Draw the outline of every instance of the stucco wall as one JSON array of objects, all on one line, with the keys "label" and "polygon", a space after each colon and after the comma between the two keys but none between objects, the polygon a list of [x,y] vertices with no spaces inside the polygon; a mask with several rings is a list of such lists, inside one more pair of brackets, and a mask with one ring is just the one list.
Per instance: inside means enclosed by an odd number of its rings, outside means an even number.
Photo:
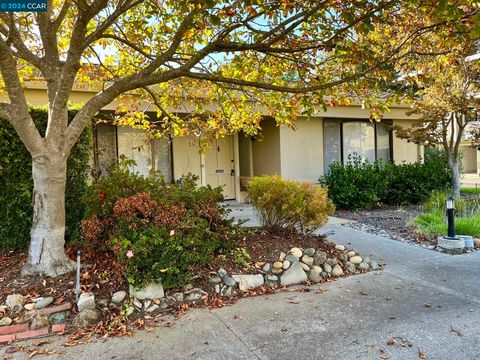
[{"label": "stucco wall", "polygon": [[[411,163],[419,161],[423,161],[424,147],[413,143],[403,139],[397,138],[394,134],[393,139],[393,159],[395,163],[399,164],[404,162],[407,163]],[[412,120],[403,119],[401,120],[394,120],[392,125],[398,125],[407,128],[411,125]]]},{"label": "stucco wall", "polygon": [[280,134],[281,172],[282,177],[289,179],[312,182],[316,182],[323,173],[324,166],[323,145],[323,119],[316,118],[311,120],[301,119],[297,120],[295,130],[287,127],[280,127]]},{"label": "stucco wall", "polygon": [[254,176],[269,175],[281,175],[280,141],[280,129],[276,125],[275,120],[270,119],[262,121],[261,125],[262,129],[260,137],[252,142],[253,174]]}]

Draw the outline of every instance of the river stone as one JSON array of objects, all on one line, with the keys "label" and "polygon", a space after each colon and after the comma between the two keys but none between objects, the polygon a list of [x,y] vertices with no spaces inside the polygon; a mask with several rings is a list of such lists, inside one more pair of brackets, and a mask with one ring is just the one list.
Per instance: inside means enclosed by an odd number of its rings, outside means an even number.
[{"label": "river stone", "polygon": [[276,283],[278,280],[279,279],[278,276],[274,275],[266,275],[265,277],[265,281],[268,283]]},{"label": "river stone", "polygon": [[49,318],[51,323],[54,324],[61,324],[65,323],[66,316],[64,312],[61,312],[57,313],[51,314]]},{"label": "river stone", "polygon": [[284,261],[289,261],[290,263],[299,262],[299,260],[300,258],[296,256],[289,254],[285,256]]},{"label": "river stone", "polygon": [[348,261],[346,263],[345,261],[345,266],[348,271],[348,272],[353,273],[357,272],[356,271],[356,269],[355,265]]},{"label": "river stone", "polygon": [[310,270],[310,267],[306,264],[302,262],[299,263],[304,271],[307,272]]},{"label": "river stone", "polygon": [[273,263],[273,268],[276,269],[282,269],[283,265],[284,264],[280,261],[277,261]]},{"label": "river stone", "polygon": [[331,273],[332,271],[332,267],[327,263],[326,262],[323,266],[324,271],[328,273]]},{"label": "river stone", "polygon": [[334,266],[332,270],[332,275],[336,277],[343,275],[343,271],[341,267],[338,264]]},{"label": "river stone", "polygon": [[370,264],[372,260],[368,257],[364,257],[363,259],[363,263],[364,262],[368,264]]},{"label": "river stone", "polygon": [[347,253],[348,257],[352,257],[356,255],[355,251],[350,251]]},{"label": "river stone", "polygon": [[315,271],[320,274],[322,272],[322,268],[320,266],[314,265],[312,268],[313,271]]},{"label": "river stone", "polygon": [[322,280],[321,279],[320,273],[312,269],[311,269],[308,274],[308,279],[314,283],[318,283]]},{"label": "river stone", "polygon": [[293,247],[295,248],[290,249],[289,253],[294,256],[298,257],[299,259],[303,254],[303,253],[301,249],[297,247]]},{"label": "river stone", "polygon": [[269,272],[271,269],[271,265],[270,263],[266,263],[262,268],[263,271],[265,272]]},{"label": "river stone", "polygon": [[208,295],[208,293],[199,288],[195,288],[185,293],[185,297],[184,298],[186,303],[193,303],[191,302],[199,303],[203,302],[202,298],[207,295]]},{"label": "river stone", "polygon": [[221,290],[221,295],[225,297],[230,297],[233,293],[234,287],[228,286],[223,286]]},{"label": "river stone", "polygon": [[328,277],[328,273],[324,271],[323,270],[320,274],[321,277],[323,278],[327,278]]},{"label": "river stone", "polygon": [[221,277],[219,278],[223,278],[224,276],[228,276],[228,274],[226,270],[222,268],[220,268],[217,273],[219,273],[217,274]]},{"label": "river stone", "polygon": [[327,254],[325,252],[319,251],[314,256],[314,264],[317,265],[321,265],[325,262],[327,258]]},{"label": "river stone", "polygon": [[148,313],[150,313],[155,311],[160,307],[156,304],[154,304],[152,305],[145,310]]},{"label": "river stone", "polygon": [[6,305],[7,305],[9,309],[13,310],[18,309],[22,309],[25,303],[25,298],[23,295],[19,294],[10,294],[12,295],[8,295],[6,299]]},{"label": "river stone", "polygon": [[263,275],[259,274],[255,274],[257,275],[233,275],[232,277],[238,282],[240,291],[244,291],[262,286],[264,284],[264,280]]},{"label": "river stone", "polygon": [[224,284],[229,287],[234,287],[236,285],[236,281],[232,277],[227,275],[222,278]]},{"label": "river stone", "polygon": [[133,304],[137,309],[141,310],[143,307],[142,302],[135,298],[133,302]]},{"label": "river stone", "polygon": [[31,311],[35,309],[35,303],[27,303],[29,304],[25,304],[24,307],[27,311]]},{"label": "river stone", "polygon": [[339,255],[338,258],[340,261],[345,262],[349,259],[348,258],[347,254],[342,253],[342,254]]},{"label": "river stone", "polygon": [[95,297],[93,293],[82,293],[79,298],[77,302],[77,307],[80,312],[86,309],[89,309],[94,310],[96,306],[95,301]]},{"label": "river stone", "polygon": [[379,268],[378,262],[375,260],[371,260],[370,265],[371,269],[374,270],[378,270]]},{"label": "river stone", "polygon": [[308,248],[304,250],[304,254],[308,256],[313,257],[315,253],[315,249],[313,248]]},{"label": "river stone", "polygon": [[344,251],[345,250],[345,246],[341,245],[336,245],[335,248],[336,249],[340,251]]},{"label": "river stone", "polygon": [[356,265],[360,264],[363,260],[360,256],[354,256],[350,258],[350,262]]},{"label": "river stone", "polygon": [[47,297],[45,298],[40,298],[36,301],[35,305],[35,309],[40,310],[38,309],[42,309],[46,307],[52,303],[54,299],[52,298],[54,297]]},{"label": "river stone", "polygon": [[138,290],[134,289],[136,288],[130,287],[129,292],[130,290],[130,295],[141,300],[150,299],[154,299],[163,298],[164,296],[164,291],[163,287],[161,283],[156,283],[152,282],[148,284],[143,288]]},{"label": "river stone", "polygon": [[50,326],[50,320],[48,316],[39,315],[37,314],[32,320],[30,326],[31,329],[33,330],[41,328]]},{"label": "river stone", "polygon": [[289,269],[285,271],[285,273],[281,276],[280,281],[281,285],[289,285],[301,283],[307,280],[308,280],[308,278],[305,272],[299,262],[296,262],[291,265]]},{"label": "river stone", "polygon": [[302,262],[309,266],[312,266],[314,262],[314,258],[310,256],[306,255],[305,255],[303,256],[302,257]]},{"label": "river stone", "polygon": [[210,286],[214,286],[219,284],[223,281],[222,280],[219,276],[215,276],[210,278],[209,277],[208,282]]},{"label": "river stone", "polygon": [[367,262],[363,262],[358,265],[358,269],[366,271],[367,270],[369,270],[369,264],[365,263]]},{"label": "river stone", "polygon": [[279,258],[278,259],[279,261],[283,261],[285,259],[286,255],[284,252],[280,252]]},{"label": "river stone", "polygon": [[291,264],[290,261],[286,260],[284,260],[283,264],[282,269],[285,270],[289,268]]},{"label": "river stone", "polygon": [[112,295],[111,301],[116,304],[120,304],[125,298],[127,294],[125,291],[121,290],[116,292]]},{"label": "river stone", "polygon": [[334,266],[338,264],[338,260],[333,258],[326,258],[328,259],[324,262],[329,265],[333,268]]},{"label": "river stone", "polygon": [[[95,323],[100,319],[100,315],[98,311],[90,309],[85,309],[79,313],[78,314],[75,318],[73,322],[74,326],[81,328],[87,327]],[[127,312],[126,316],[130,315],[134,311],[133,307],[130,307]],[[127,313],[130,311],[130,314]]]},{"label": "river stone", "polygon": [[283,271],[283,269],[274,269],[276,268],[272,269],[272,273],[275,274],[281,274]]},{"label": "river stone", "polygon": [[13,321],[10,317],[2,317],[4,318],[0,319],[0,326],[6,326],[10,325]]}]

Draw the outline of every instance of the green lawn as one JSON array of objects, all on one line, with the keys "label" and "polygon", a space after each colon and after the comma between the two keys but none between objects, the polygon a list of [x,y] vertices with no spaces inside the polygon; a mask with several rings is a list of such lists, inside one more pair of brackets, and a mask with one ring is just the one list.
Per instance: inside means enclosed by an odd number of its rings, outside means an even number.
[{"label": "green lawn", "polygon": [[[415,218],[414,222],[420,232],[430,235],[443,235],[447,234],[447,225],[445,211],[441,209],[437,209],[423,214]],[[480,237],[480,213],[477,213],[471,216],[459,218],[456,218],[455,223],[456,233],[463,235],[470,235],[474,237]]]},{"label": "green lawn", "polygon": [[474,188],[462,187],[461,189],[461,193],[468,194],[480,194],[480,188]]}]

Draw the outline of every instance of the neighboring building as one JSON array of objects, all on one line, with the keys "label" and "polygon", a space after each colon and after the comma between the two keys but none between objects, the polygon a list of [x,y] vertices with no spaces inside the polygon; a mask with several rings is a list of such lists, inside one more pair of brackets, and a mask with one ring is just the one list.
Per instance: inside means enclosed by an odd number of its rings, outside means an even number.
[{"label": "neighboring building", "polygon": [[[200,153],[198,139],[185,137],[172,139],[147,139],[141,130],[104,124],[99,124],[95,127],[94,138],[94,164],[96,169],[103,173],[109,165],[115,162],[123,155],[135,160],[138,165],[131,169],[147,176],[151,170],[161,171],[167,181],[175,182],[188,172],[199,176],[199,183],[204,185],[223,186],[225,198],[241,201],[245,198],[244,185],[240,178],[264,175],[279,175],[285,178],[315,183],[333,161],[346,161],[349,154],[357,153],[369,160],[392,160],[397,163],[422,161],[423,147],[395,137],[390,130],[390,125],[408,126],[410,120],[406,113],[408,106],[393,106],[382,122],[374,124],[369,121],[369,112],[358,105],[331,108],[321,116],[309,120],[301,118],[296,122],[296,130],[286,127],[278,127],[273,119],[267,118],[261,122],[262,131],[256,138],[246,137],[240,133],[216,140],[205,154]],[[41,106],[46,104],[46,93],[42,84],[31,84],[26,91],[27,100],[33,105]],[[77,89],[72,93],[71,102],[82,103],[89,99],[95,92]],[[115,102],[105,107],[105,111],[115,110]]]}]

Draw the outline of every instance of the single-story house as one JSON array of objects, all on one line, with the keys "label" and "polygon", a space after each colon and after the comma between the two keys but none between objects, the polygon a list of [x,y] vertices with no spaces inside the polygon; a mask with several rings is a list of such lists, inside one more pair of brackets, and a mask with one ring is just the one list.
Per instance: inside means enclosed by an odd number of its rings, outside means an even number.
[{"label": "single-story house", "polygon": [[[392,106],[390,111],[380,123],[369,122],[369,111],[356,104],[351,105],[330,108],[320,116],[309,119],[301,118],[297,121],[295,130],[285,126],[277,126],[274,119],[266,118],[261,123],[261,131],[257,137],[247,137],[240,133],[216,140],[205,154],[200,152],[198,139],[191,137],[180,137],[169,139],[148,139],[141,130],[99,123],[94,129],[94,168],[102,172],[123,155],[136,161],[137,165],[131,169],[147,176],[151,170],[159,170],[169,182],[178,181],[186,172],[197,175],[201,185],[223,186],[225,198],[241,201],[245,198],[245,186],[241,179],[262,175],[279,175],[285,178],[311,182],[315,182],[327,171],[330,164],[335,161],[347,161],[349,154],[357,153],[372,161],[376,159],[391,160],[397,163],[422,161],[423,147],[395,137],[390,129],[390,125],[408,126],[411,119],[406,115],[407,105]],[[45,87],[42,83],[29,83],[25,93],[30,104],[41,107],[47,103]],[[75,89],[70,96],[73,103],[85,103],[95,92],[91,90]],[[116,104],[112,103],[105,107],[105,112],[116,109]]]}]

